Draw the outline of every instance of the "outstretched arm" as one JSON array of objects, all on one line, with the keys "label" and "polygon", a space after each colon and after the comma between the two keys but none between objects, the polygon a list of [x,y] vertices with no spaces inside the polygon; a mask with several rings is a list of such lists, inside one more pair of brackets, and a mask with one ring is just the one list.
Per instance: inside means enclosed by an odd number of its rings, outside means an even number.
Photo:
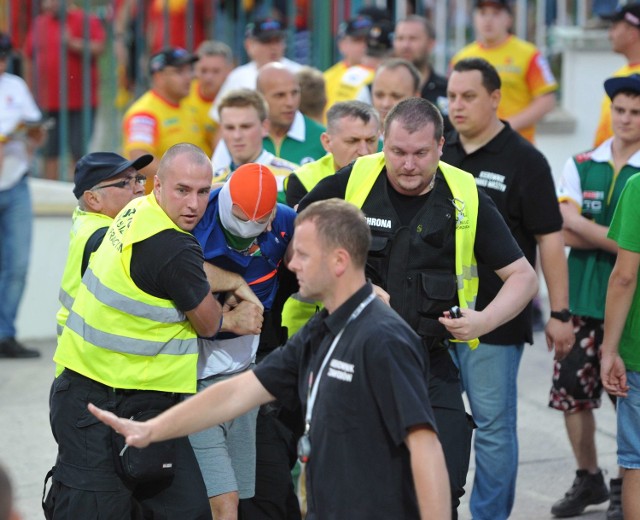
[{"label": "outstretched arm", "polygon": [[410,453],[411,467],[420,513],[421,519],[446,520],[451,519],[451,504],[449,478],[441,445],[435,432],[426,426],[418,426],[410,429],[405,441]]},{"label": "outstretched arm", "polygon": [[114,414],[96,407],[92,404],[88,405],[90,412],[103,422],[110,426],[124,437],[127,445],[139,448],[145,447],[154,442],[185,436],[235,418],[260,405],[276,399],[262,385],[252,371],[248,371],[212,386],[146,422],[138,422],[118,417]]}]

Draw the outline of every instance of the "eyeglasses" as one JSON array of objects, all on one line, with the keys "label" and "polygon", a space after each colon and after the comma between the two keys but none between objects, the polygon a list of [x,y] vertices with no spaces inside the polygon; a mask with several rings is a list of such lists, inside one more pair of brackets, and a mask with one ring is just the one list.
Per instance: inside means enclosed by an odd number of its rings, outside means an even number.
[{"label": "eyeglasses", "polygon": [[132,185],[133,180],[135,184],[144,185],[146,182],[146,176],[139,174],[138,175],[127,177],[117,182],[112,183],[93,187],[92,190],[94,190],[111,187],[121,188],[121,189]]}]

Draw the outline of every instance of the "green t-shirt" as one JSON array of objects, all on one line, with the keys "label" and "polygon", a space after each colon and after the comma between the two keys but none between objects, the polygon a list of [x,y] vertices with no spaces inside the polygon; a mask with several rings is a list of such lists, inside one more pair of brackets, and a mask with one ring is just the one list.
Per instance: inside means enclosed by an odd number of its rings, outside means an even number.
[{"label": "green t-shirt", "polygon": [[[636,253],[640,253],[640,174],[636,174],[629,179],[621,196],[608,232],[608,237],[616,241],[620,248]],[[636,288],[619,345],[619,352],[628,370],[640,372],[640,283]]]},{"label": "green t-shirt", "polygon": [[263,140],[263,148],[276,156],[297,164],[302,165],[322,158],[326,153],[321,143],[320,136],[325,131],[324,127],[304,115],[304,140],[297,140],[287,135],[278,150],[270,136],[266,136]]}]

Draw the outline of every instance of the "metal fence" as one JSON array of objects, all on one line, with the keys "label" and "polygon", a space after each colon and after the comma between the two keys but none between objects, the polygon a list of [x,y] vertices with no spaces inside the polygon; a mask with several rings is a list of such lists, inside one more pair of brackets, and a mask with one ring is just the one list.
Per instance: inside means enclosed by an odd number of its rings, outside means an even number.
[{"label": "metal fence", "polygon": [[[413,13],[427,15],[433,20],[437,33],[437,44],[433,58],[435,70],[443,74],[451,56],[473,38],[471,16],[474,0],[298,0],[77,0],[74,5],[85,12],[83,38],[88,42],[89,28],[88,13],[98,17],[106,33],[106,48],[98,59],[100,103],[94,122],[89,100],[91,95],[90,72],[91,54],[87,43],[82,52],[82,78],[67,78],[67,43],[64,38],[52,39],[51,44],[58,45],[60,56],[60,105],[59,140],[61,155],[59,178],[68,179],[67,137],[68,127],[66,96],[69,81],[81,81],[83,99],[82,122],[87,130],[94,128],[92,140],[84,143],[85,151],[92,149],[117,150],[121,147],[121,118],[127,103],[148,89],[146,59],[154,47],[170,44],[183,46],[193,51],[201,39],[218,39],[230,45],[239,64],[247,61],[243,45],[244,25],[257,17],[280,12],[288,24],[287,57],[324,70],[338,59],[335,35],[341,22],[357,13],[361,7],[374,5],[387,9],[395,20]],[[519,37],[535,42],[543,51],[548,48],[550,29],[553,25],[583,25],[590,16],[591,3],[586,0],[514,0],[514,31]],[[0,4],[0,29],[10,34],[17,49],[22,51],[27,33],[41,10],[41,0],[3,0]],[[132,64],[127,73],[115,50],[119,39],[123,39]],[[67,0],[43,0],[58,5],[61,21],[66,15]],[[34,87],[46,87],[51,78],[33,75]],[[23,63],[17,60],[13,66],[15,72],[24,73]],[[45,33],[41,38],[51,37]]]}]

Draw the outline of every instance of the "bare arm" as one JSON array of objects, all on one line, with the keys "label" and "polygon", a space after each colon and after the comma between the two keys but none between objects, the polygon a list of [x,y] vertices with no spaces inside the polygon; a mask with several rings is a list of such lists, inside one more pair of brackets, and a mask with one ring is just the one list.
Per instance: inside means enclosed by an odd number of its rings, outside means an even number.
[{"label": "bare arm", "polygon": [[601,349],[601,379],[607,392],[619,396],[626,396],[628,390],[625,366],[618,353],[618,346],[628,315],[637,284],[637,280],[640,263],[640,254],[623,249],[619,249],[615,265],[609,280],[605,309],[604,337]]},{"label": "bare arm", "polygon": [[142,448],[154,442],[185,436],[235,418],[260,405],[275,399],[262,385],[252,371],[248,371],[212,386],[147,422],[137,422],[117,417],[115,414],[99,409],[92,404],[88,405],[89,410],[99,419],[125,437],[127,445]]},{"label": "bare arm", "polygon": [[410,453],[411,467],[420,513],[421,519],[446,520],[451,519],[451,504],[449,480],[444,456],[441,445],[435,432],[426,426],[419,426],[410,429],[405,441]]},{"label": "bare arm", "polygon": [[[564,250],[564,241],[562,231],[536,236],[540,252],[541,267],[544,275],[549,295],[550,309],[557,311],[569,308],[568,270],[566,256]],[[549,317],[545,329],[545,335],[548,348],[551,352],[555,347],[555,359],[562,359],[569,353],[575,341],[575,337],[572,322],[563,323],[562,321]]]},{"label": "bare arm", "polygon": [[552,91],[551,93],[544,94],[536,98],[523,110],[507,119],[512,128],[517,131],[534,125],[544,117],[549,112],[555,108],[556,102],[555,95]]},{"label": "bare arm", "polygon": [[601,249],[613,253],[617,253],[617,244],[612,240],[607,237],[608,227],[596,223],[582,216],[575,204],[568,202],[560,202],[560,208],[563,219],[563,228],[566,244],[577,249]]},{"label": "bare arm", "polygon": [[222,313],[222,309],[220,305],[213,297],[209,292],[196,308],[184,313],[194,328],[198,335],[205,337],[213,337],[219,330]]},{"label": "bare arm", "polygon": [[204,262],[204,269],[208,280],[213,292],[230,292],[240,301],[248,301],[258,306],[260,310],[263,310],[263,305],[253,291],[242,277],[236,273],[224,270],[208,262]]},{"label": "bare arm", "polygon": [[492,302],[481,312],[469,309],[463,309],[461,318],[453,319],[446,317],[440,317],[439,320],[456,339],[467,341],[481,336],[489,332],[518,315],[535,295],[538,289],[538,283],[535,271],[526,259],[523,257],[496,271],[497,275],[503,280],[504,284]]}]

